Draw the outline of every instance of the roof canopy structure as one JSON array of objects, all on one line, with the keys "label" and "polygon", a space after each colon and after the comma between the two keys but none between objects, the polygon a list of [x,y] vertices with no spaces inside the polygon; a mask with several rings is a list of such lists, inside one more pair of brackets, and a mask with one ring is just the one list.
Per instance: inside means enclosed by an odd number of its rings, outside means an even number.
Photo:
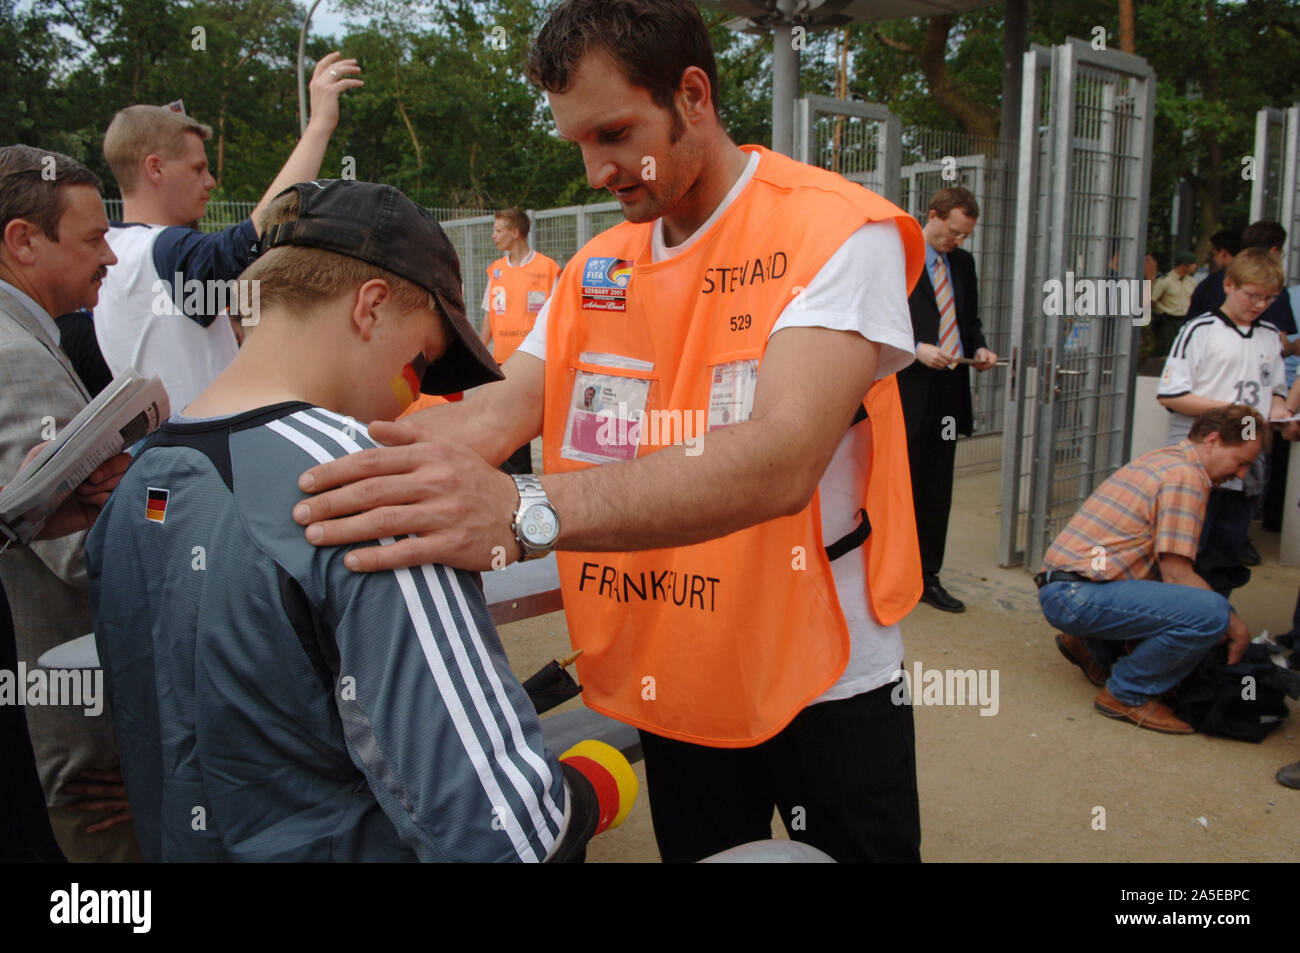
[{"label": "roof canopy structure", "polygon": [[[698,0],[701,6],[724,10],[738,16],[728,26],[742,32],[773,32],[773,104],[772,149],[789,155],[793,148],[793,120],[798,91],[798,70],[799,44],[793,42],[795,28],[824,29],[843,27],[855,22],[877,21],[922,16],[952,15],[993,5],[1003,0]],[[1006,52],[1003,105],[1003,137],[1014,137],[1014,124],[1008,126],[1008,118],[1018,121],[1021,56],[1025,43],[1028,0],[1006,0],[1007,9]]]}]

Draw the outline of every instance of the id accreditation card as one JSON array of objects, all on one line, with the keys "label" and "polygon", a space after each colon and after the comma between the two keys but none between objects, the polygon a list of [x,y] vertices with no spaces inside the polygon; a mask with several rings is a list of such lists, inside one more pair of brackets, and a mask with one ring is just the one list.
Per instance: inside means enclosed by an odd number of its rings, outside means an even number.
[{"label": "id accreditation card", "polygon": [[567,425],[560,453],[564,458],[599,464],[635,459],[650,386],[650,380],[575,370]]},{"label": "id accreditation card", "polygon": [[747,359],[712,366],[711,374],[708,427],[710,431],[749,420],[752,410],[758,374],[758,359]]}]

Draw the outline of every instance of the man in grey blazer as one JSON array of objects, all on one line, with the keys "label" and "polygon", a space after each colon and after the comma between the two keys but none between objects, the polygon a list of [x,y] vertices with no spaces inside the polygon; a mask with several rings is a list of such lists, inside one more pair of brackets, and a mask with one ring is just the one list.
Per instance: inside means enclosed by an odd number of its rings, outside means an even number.
[{"label": "man in grey blazer", "polygon": [[[0,148],[0,485],[9,481],[18,471],[28,450],[62,428],[88,403],[88,395],[60,345],[54,316],[96,304],[100,283],[115,258],[104,237],[108,229],[96,175],[63,154],[17,145]],[[117,768],[118,758],[111,717],[106,708],[91,716],[85,707],[47,704],[28,705],[25,712],[53,830],[63,853],[72,861],[132,860],[139,856]],[[54,646],[92,631],[82,532],[60,539],[10,546],[0,557],[0,581],[11,604],[19,662],[34,671],[39,655]]]}]

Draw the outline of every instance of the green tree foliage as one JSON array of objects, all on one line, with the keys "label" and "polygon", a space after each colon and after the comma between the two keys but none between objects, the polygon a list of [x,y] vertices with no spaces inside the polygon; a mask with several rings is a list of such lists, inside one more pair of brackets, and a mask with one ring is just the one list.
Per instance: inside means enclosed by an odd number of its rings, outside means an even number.
[{"label": "green tree foliage", "polygon": [[[6,142],[23,141],[68,152],[105,176],[107,193],[115,192],[99,147],[114,111],[129,103],[184,99],[188,112],[215,129],[208,153],[225,198],[256,199],[299,136],[294,60],[304,4],[278,0],[0,0],[0,45],[13,67],[0,73],[0,129]],[[528,46],[551,4],[543,0],[331,0],[348,11],[350,26],[343,37],[309,36],[308,65],[335,47],[361,61],[366,87],[348,93],[322,175],[342,175],[347,156],[359,178],[392,182],[427,204],[495,207],[515,203],[536,207],[607,200],[589,187],[577,148],[557,138],[544,95],[529,85],[523,72]],[[1195,189],[1198,234],[1245,222],[1251,182],[1243,180],[1241,159],[1253,150],[1254,115],[1261,105],[1285,106],[1300,98],[1300,5],[1291,0],[1135,0],[1137,53],[1153,64],[1158,80],[1151,216],[1152,245],[1167,248],[1169,202],[1178,181],[1185,176]],[[1003,4],[957,16],[857,24],[848,29],[851,97],[886,104],[908,124],[955,132],[996,133],[1001,109]],[[737,142],[770,141],[772,38],[728,30],[729,14],[705,8],[719,63],[721,116]],[[1030,0],[1029,41],[1049,45],[1105,29],[1110,47],[1118,47],[1116,0]],[[837,31],[808,33],[800,64],[802,92],[834,93]],[[202,27],[204,48],[196,48],[195,28]]]}]

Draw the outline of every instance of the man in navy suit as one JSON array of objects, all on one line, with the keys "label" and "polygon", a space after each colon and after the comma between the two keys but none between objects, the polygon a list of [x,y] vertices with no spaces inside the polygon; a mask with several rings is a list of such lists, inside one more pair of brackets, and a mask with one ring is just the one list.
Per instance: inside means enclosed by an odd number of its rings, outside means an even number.
[{"label": "man in navy suit", "polygon": [[923,230],[926,241],[926,268],[908,298],[918,360],[897,374],[906,424],[914,503],[925,586],[922,601],[948,612],[964,612],[965,605],[946,591],[939,581],[951,504],[956,437],[973,433],[973,407],[970,389],[969,360],[979,372],[995,366],[998,356],[987,348],[978,316],[978,297],[974,257],[959,247],[974,229],[979,212],[974,195],[964,187],[942,188],[932,197]]}]

